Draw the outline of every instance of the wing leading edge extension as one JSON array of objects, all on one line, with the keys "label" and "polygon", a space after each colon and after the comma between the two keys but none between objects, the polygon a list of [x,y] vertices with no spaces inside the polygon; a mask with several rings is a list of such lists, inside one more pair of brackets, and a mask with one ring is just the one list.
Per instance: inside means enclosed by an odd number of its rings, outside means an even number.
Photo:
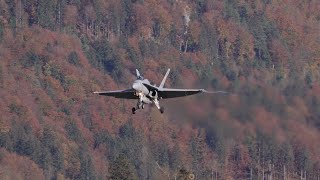
[{"label": "wing leading edge extension", "polygon": [[138,96],[135,95],[135,90],[133,89],[126,89],[128,90],[123,90],[109,91],[93,92],[96,94],[107,96],[111,96],[116,98],[131,99],[139,99]]}]

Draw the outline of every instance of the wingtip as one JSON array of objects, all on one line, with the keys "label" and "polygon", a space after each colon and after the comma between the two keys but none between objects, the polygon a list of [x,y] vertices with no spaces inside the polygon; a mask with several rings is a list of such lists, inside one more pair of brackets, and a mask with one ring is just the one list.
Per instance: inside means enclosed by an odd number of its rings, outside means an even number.
[{"label": "wingtip", "polygon": [[208,91],[204,89],[200,90],[205,93],[214,94],[219,94],[217,93],[224,94],[228,94],[228,92],[224,91]]}]

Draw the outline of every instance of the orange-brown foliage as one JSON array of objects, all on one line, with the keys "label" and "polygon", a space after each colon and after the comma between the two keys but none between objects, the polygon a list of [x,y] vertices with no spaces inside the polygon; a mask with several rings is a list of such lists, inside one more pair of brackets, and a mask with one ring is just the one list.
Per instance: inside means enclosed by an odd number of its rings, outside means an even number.
[{"label": "orange-brown foliage", "polygon": [[0,156],[1,154],[0,161],[0,179],[15,179],[19,180],[26,179],[31,179],[38,180],[45,179],[43,171],[31,160],[28,158],[21,156],[18,155],[14,153],[10,153],[3,149],[0,149]]}]

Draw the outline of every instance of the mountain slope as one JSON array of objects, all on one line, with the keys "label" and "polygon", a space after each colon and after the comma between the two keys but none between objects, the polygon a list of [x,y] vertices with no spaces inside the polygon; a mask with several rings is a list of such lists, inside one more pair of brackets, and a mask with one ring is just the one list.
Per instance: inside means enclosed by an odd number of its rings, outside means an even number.
[{"label": "mountain slope", "polygon": [[[0,178],[29,178],[28,168],[35,169],[34,178],[59,179],[115,179],[121,175],[137,179],[160,179],[164,177],[184,179],[192,173],[198,179],[208,179],[215,177],[222,179],[260,179],[264,176],[271,176],[275,179],[282,179],[286,176],[295,179],[306,176],[310,180],[320,176],[320,145],[318,141],[320,124],[320,76],[319,71],[320,61],[319,10],[320,4],[316,1],[243,1],[223,0],[213,1],[199,0],[195,1],[113,0],[78,1],[50,0],[29,1],[17,0],[13,1],[0,1],[0,155],[0,166],[10,170],[0,171]],[[99,90],[123,89],[131,87],[136,67],[153,83],[159,84],[167,68],[173,69],[165,86],[187,88],[201,87],[211,90],[223,89],[231,93],[226,96],[211,96],[202,95],[161,102],[166,108],[165,114],[161,114],[154,108],[148,108],[133,116],[130,109],[136,102],[96,96],[92,92]]]}]

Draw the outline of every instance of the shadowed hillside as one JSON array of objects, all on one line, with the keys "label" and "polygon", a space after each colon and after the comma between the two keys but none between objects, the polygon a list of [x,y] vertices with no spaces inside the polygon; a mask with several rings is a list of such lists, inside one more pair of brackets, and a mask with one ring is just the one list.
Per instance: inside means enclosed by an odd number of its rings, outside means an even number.
[{"label": "shadowed hillside", "polygon": [[[313,0],[304,1],[288,0],[185,0],[91,0],[0,0],[0,179],[182,179],[189,179],[193,174],[198,180],[207,179],[320,179],[320,2]],[[200,88],[229,91],[229,95],[198,95],[184,98],[159,101],[167,109],[161,115],[155,107],[148,107],[132,116],[131,109],[137,102],[129,100],[122,100],[94,95],[94,91],[130,88],[137,69],[154,84],[159,85],[167,69],[172,69],[165,87],[186,88]]]}]

